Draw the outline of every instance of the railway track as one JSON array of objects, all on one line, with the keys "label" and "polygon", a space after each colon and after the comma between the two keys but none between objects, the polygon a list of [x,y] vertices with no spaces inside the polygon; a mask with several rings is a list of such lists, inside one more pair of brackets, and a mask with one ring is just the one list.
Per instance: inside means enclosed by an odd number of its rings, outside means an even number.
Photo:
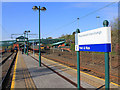
[{"label": "railway track", "polygon": [[[91,68],[81,67],[80,66],[81,71],[83,71],[90,74],[93,73],[92,75],[94,75],[100,78],[103,78],[104,80],[105,76],[105,73],[99,72],[96,70]],[[63,64],[75,69],[77,69],[77,65],[73,64],[69,62],[67,62],[57,59],[45,56],[46,55],[41,55],[44,57],[52,60]],[[119,76],[111,75],[110,74],[110,78],[114,80],[111,81],[117,83],[118,80],[120,80],[120,77]],[[37,55],[38,55],[38,54],[37,53]]]},{"label": "railway track", "polygon": [[4,51],[2,52],[0,52],[1,55],[2,53],[2,55],[6,52]]},{"label": "railway track", "polygon": [[[58,51],[54,52],[55,53],[58,53],[56,54],[55,54],[58,58],[54,57],[49,57],[49,54],[52,53],[53,53],[52,50],[51,52],[49,51],[47,51],[45,55],[43,52],[42,56],[44,57],[52,60],[63,64],[75,69],[77,69],[77,63],[73,62],[75,57],[75,54],[70,53],[66,52],[60,52]],[[89,67],[90,66],[84,67],[85,66],[80,66],[81,71],[86,72],[84,73],[88,73],[92,75],[96,76],[100,78],[105,79],[105,75],[104,70],[100,70],[100,71],[95,68]],[[116,83],[116,84],[120,84],[119,82],[120,78],[120,76],[119,76],[115,73],[111,73],[110,76],[110,81]],[[60,55],[62,58],[59,58],[59,55],[60,53]],[[66,60],[66,59],[70,59],[68,60],[70,61]],[[66,58],[65,60],[64,57]],[[72,54],[72,58],[71,56]],[[102,63],[101,61],[100,63]]]},{"label": "railway track", "polygon": [[12,70],[14,63],[15,60],[17,55],[17,52],[15,53],[10,54],[7,58],[3,60],[0,67],[2,68],[2,79],[0,83],[0,89],[4,90],[5,89],[10,87],[11,80],[12,76]]},{"label": "railway track", "polygon": [[[0,66],[4,64],[8,59],[9,58],[14,54],[12,53],[11,52],[8,56],[4,56],[4,58],[0,64]],[[3,56],[2,55],[2,57],[3,57]]]}]

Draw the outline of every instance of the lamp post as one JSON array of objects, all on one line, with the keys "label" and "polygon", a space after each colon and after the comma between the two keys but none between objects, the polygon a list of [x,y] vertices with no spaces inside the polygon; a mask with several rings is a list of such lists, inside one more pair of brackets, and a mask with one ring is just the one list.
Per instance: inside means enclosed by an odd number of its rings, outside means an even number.
[{"label": "lamp post", "polygon": [[99,26],[99,20],[100,16],[96,16],[97,20],[98,28]]},{"label": "lamp post", "polygon": [[47,10],[46,9],[45,7],[40,8],[40,5],[39,8],[37,6],[33,6],[33,8],[31,9],[35,10],[39,10],[39,66],[41,66],[41,56],[40,43],[40,10],[43,11]]},{"label": "lamp post", "polygon": [[24,30],[24,55],[25,53],[25,40],[26,32]]},{"label": "lamp post", "polygon": [[34,55],[34,39],[33,41],[33,57]]},{"label": "lamp post", "polygon": [[[28,38],[28,33],[30,33],[30,29],[29,31],[25,31],[25,32],[27,35],[27,40]],[[28,39],[27,41],[27,57],[28,55]]]}]

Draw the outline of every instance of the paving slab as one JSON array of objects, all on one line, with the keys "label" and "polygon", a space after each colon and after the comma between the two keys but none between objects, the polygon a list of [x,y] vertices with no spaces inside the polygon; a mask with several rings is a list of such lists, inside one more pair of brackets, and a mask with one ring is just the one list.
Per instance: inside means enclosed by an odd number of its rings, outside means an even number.
[{"label": "paving slab", "polygon": [[[69,82],[52,71],[46,67],[42,65],[43,66],[39,67],[39,63],[30,56],[28,54],[28,56],[24,54],[20,54],[22,53],[19,50],[17,65],[16,69],[15,84],[15,88],[47,88],[45,89],[50,88],[77,88]],[[42,62],[43,63],[53,69],[57,72],[66,77],[72,81],[76,83],[77,83],[77,71],[74,70],[68,67],[61,64],[45,58],[43,57],[41,58]],[[81,73],[81,85],[83,88],[87,88],[89,89],[91,88],[93,90],[94,88],[94,90],[100,87],[104,88],[104,81],[93,77],[93,76],[88,75],[84,73]],[[38,57],[37,55],[33,56],[38,59]]]},{"label": "paving slab", "polygon": [[[81,77],[80,75],[81,79],[81,86],[84,88],[86,88],[91,89],[89,88],[95,89],[99,89],[97,88],[104,89],[105,87],[105,81],[104,80],[89,74],[85,73],[81,71],[80,73]],[[42,61],[45,63],[46,63],[51,66],[53,66],[50,68],[56,69],[57,71],[57,69],[62,71],[59,72],[64,73],[68,73],[69,75],[66,75],[67,77],[73,80],[73,81],[77,83],[77,78],[76,80],[77,76],[77,70],[70,68],[64,65],[59,63],[46,58],[42,57]],[[113,88],[117,89],[120,88],[117,84],[110,83],[110,88],[112,88],[113,90]],[[38,58],[38,55],[35,55],[36,58]],[[70,74],[72,77],[72,78],[69,77]],[[65,72],[62,72],[63,71]]]},{"label": "paving slab", "polygon": [[37,88],[76,88],[76,87],[61,77],[59,76],[55,73],[46,67],[42,65],[43,66],[39,67],[39,63],[31,58],[30,56],[23,55],[24,60],[27,66],[31,76]]},{"label": "paving slab", "polygon": [[[54,62],[50,60],[43,57],[41,59],[43,63],[44,63],[51,68],[58,72],[62,75],[66,77],[77,84],[77,77],[76,79],[77,73],[75,71],[67,67],[62,65],[59,63]],[[90,88],[95,89],[97,88],[83,81],[81,81],[81,86],[84,88]],[[38,57],[36,54],[35,57],[36,58],[38,59]],[[71,76],[71,74],[72,74],[72,75]]]}]

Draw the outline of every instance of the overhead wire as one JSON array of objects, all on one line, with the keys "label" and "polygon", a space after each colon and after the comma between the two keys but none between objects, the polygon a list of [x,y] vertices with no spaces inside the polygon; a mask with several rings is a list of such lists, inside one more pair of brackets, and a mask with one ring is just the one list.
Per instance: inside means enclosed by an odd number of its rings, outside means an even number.
[{"label": "overhead wire", "polygon": [[77,20],[73,20],[73,21],[60,27],[56,30],[58,30],[64,27],[66,27],[76,22],[77,22]]},{"label": "overhead wire", "polygon": [[[57,28],[55,29],[58,30],[59,30],[63,28],[64,27],[66,27],[77,21],[78,20],[72,20],[71,22],[64,25]],[[44,34],[43,32],[43,35],[47,35],[51,33],[52,33],[54,32],[49,32]],[[47,2],[47,0],[44,0],[43,3],[47,4],[44,2]]]},{"label": "overhead wire", "polygon": [[105,6],[98,9],[87,14],[79,18],[80,19],[82,19],[86,17],[99,11],[117,2],[113,2],[109,4],[108,4]]},{"label": "overhead wire", "polygon": [[[78,21],[76,20],[71,21],[70,23],[68,23],[58,28],[55,29],[58,32],[58,30],[62,29],[63,28],[66,27]],[[49,32],[44,34],[44,33],[43,34],[44,36],[53,33],[53,32]],[[55,32],[55,31],[54,31]]]},{"label": "overhead wire", "polygon": [[[99,11],[115,3],[119,1],[119,0],[116,1],[106,5],[105,6],[98,9],[87,14],[81,17],[78,18],[81,19],[82,19],[86,17]],[[61,26],[54,30],[56,30],[56,31],[66,27],[76,22],[77,20],[78,19],[74,20],[71,22]],[[4,28],[2,25],[2,30],[3,28],[2,32],[3,30],[9,35],[10,35]],[[48,1],[46,0],[43,1],[44,3]],[[48,34],[52,33],[50,32],[48,33],[46,34]]]},{"label": "overhead wire", "polygon": [[0,25],[2,28],[2,33],[3,31],[7,33],[7,35],[10,35],[10,33],[8,33],[4,27],[0,24]]},{"label": "overhead wire", "polygon": [[[117,0],[117,1],[110,3],[106,5],[105,6],[98,9],[87,14],[83,16],[79,17],[79,19],[82,19],[89,16],[90,15],[95,13],[111,5],[119,1]],[[60,27],[57,29],[56,30],[56,31],[60,29],[64,28],[72,24],[77,21],[77,19],[73,21]]]},{"label": "overhead wire", "polygon": [[6,39],[10,37],[11,36],[9,32],[8,34],[8,32],[0,23],[0,25],[2,28],[1,33],[2,35],[1,40],[3,40],[3,34],[6,34],[8,35],[5,35],[4,39],[5,37]]}]

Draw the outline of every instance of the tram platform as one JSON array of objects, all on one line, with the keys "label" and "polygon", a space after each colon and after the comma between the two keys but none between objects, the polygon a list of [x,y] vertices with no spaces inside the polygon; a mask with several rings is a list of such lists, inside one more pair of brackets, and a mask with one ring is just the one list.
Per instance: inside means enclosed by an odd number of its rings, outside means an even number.
[{"label": "tram platform", "polygon": [[[34,89],[43,88],[75,88],[73,89],[78,88],[70,82],[69,81],[69,80],[75,82],[77,85],[77,72],[75,70],[61,64],[45,58],[43,56],[41,59],[42,63],[45,63],[40,65],[42,66],[40,68],[39,66],[39,62],[38,62],[34,59],[35,58],[38,59],[38,57],[37,55],[33,56],[31,53],[30,52],[28,56],[24,54],[22,54],[19,50],[17,56],[15,63],[14,71],[11,86],[11,88],[30,88]],[[84,88],[89,89],[91,88],[93,90],[94,88],[94,90],[98,88],[104,88],[104,81],[89,75],[85,74],[86,73],[81,73],[81,87]],[[114,88],[119,88],[115,85],[111,84],[111,87]],[[54,73],[51,69],[53,69],[55,72]],[[60,73],[59,74],[55,73],[56,72]],[[67,78],[68,80],[65,79],[65,77]],[[66,76],[64,77],[61,76]],[[47,66],[49,67],[46,67]]]}]

